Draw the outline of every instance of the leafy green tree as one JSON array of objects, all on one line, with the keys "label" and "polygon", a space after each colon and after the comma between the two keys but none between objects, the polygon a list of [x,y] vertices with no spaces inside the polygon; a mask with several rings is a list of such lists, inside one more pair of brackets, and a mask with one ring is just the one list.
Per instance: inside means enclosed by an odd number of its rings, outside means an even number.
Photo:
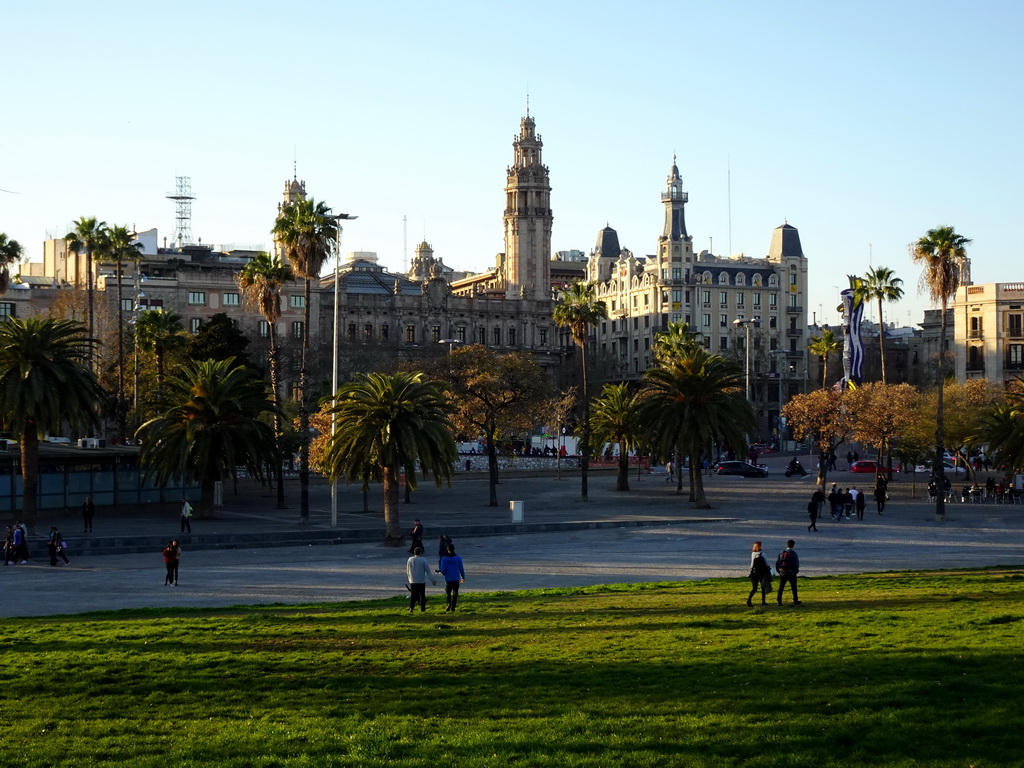
[{"label": "leafy green tree", "polygon": [[822,366],[823,375],[822,378],[822,388],[827,387],[828,360],[831,355],[838,352],[842,349],[842,340],[838,337],[830,329],[825,328],[820,336],[811,337],[808,346],[810,353],[821,357],[823,361]]},{"label": "leafy green tree", "polygon": [[1015,470],[1024,468],[1024,390],[1021,386],[1021,382],[1017,380],[980,420],[975,430],[975,442],[982,444],[987,444],[989,452],[999,463],[1005,464],[1008,483]]},{"label": "leafy green tree", "polygon": [[902,279],[895,277],[893,270],[883,266],[878,266],[870,269],[854,290],[857,297],[864,301],[877,300],[879,315],[879,340],[882,384],[886,383],[885,349],[884,345],[885,331],[885,325],[883,315],[883,302],[897,302],[903,297]]},{"label": "leafy green tree", "polygon": [[140,463],[163,485],[175,477],[198,483],[201,490],[200,517],[213,518],[215,483],[232,475],[240,465],[254,477],[261,478],[275,455],[275,439],[271,427],[259,419],[260,415],[273,408],[265,395],[265,385],[255,371],[228,360],[189,361],[174,372],[166,382],[166,412],[143,424],[136,433],[141,442]]},{"label": "leafy green tree", "polygon": [[97,423],[97,411],[104,394],[89,364],[95,342],[87,336],[82,325],[76,321],[35,318],[13,319],[0,324],[0,412],[4,426],[20,443],[23,486],[23,515],[27,524],[34,527],[37,515],[39,440],[49,434],[58,434],[66,421],[74,431],[86,431]]},{"label": "leafy green tree", "polygon": [[[745,445],[746,435],[756,430],[756,415],[744,392],[742,368],[732,362],[699,348],[648,369],[644,376],[644,389],[641,404],[641,422],[659,450],[665,455],[677,446],[689,460],[692,468],[699,465],[702,454],[710,454],[713,441],[717,439],[738,446]],[[709,508],[700,472],[691,472],[692,498],[697,508]]]},{"label": "leafy green tree", "polygon": [[580,435],[581,496],[585,501],[588,496],[588,474],[590,443],[590,397],[588,373],[588,339],[591,329],[608,316],[605,302],[596,298],[596,285],[592,282],[576,281],[567,288],[559,288],[556,298],[557,302],[553,312],[553,320],[560,326],[567,328],[575,343],[581,350],[582,398],[582,421]]},{"label": "leafy green tree", "polygon": [[500,354],[479,345],[469,345],[452,351],[436,362],[435,375],[447,383],[453,406],[453,423],[458,431],[473,437],[483,434],[486,439],[489,473],[489,506],[497,506],[498,464],[496,447],[503,433],[514,430],[525,431],[534,427],[543,420],[551,389],[543,370],[532,356],[523,352]]},{"label": "leafy green tree", "polygon": [[281,317],[281,294],[283,285],[294,281],[294,274],[290,266],[284,264],[275,256],[262,251],[239,272],[236,279],[245,305],[260,312],[268,326],[269,346],[269,360],[272,400],[274,404],[274,426],[279,458],[275,463],[275,478],[277,489],[277,509],[285,509],[285,504],[281,446],[283,431],[280,390],[280,374],[276,327]]},{"label": "leafy green tree", "polygon": [[287,205],[282,209],[272,231],[282,248],[295,274],[304,280],[304,315],[302,332],[299,386],[300,394],[299,413],[301,442],[300,453],[300,517],[307,522],[309,515],[309,434],[310,394],[308,389],[310,339],[310,315],[311,281],[318,278],[323,265],[335,245],[338,225],[330,216],[331,208],[324,203],[308,199]]},{"label": "leafy green tree", "polygon": [[619,449],[616,486],[616,491],[629,491],[629,475],[628,459],[629,451],[638,446],[640,438],[640,397],[636,392],[632,392],[627,384],[605,384],[599,397],[594,401],[591,430],[595,444],[616,443]]},{"label": "leafy green tree", "polygon": [[185,346],[185,356],[192,360],[233,360],[234,365],[255,368],[247,351],[251,341],[235,325],[226,313],[215,313],[209,320],[201,325],[196,333],[189,338]]},{"label": "leafy green tree", "polygon": [[93,262],[95,258],[101,258],[106,251],[108,230],[105,222],[98,221],[96,217],[82,217],[74,223],[74,229],[65,236],[66,243],[69,251],[78,254],[84,251],[86,255],[87,276],[86,278],[88,315],[87,330],[89,338],[95,338],[94,285],[94,273]]},{"label": "leafy green tree", "polygon": [[6,233],[0,232],[0,294],[6,293],[10,285],[10,267],[23,259],[23,248],[16,240],[10,239]]},{"label": "leafy green tree", "polygon": [[139,347],[152,353],[155,358],[157,370],[157,382],[156,403],[162,402],[166,362],[169,354],[181,349],[187,344],[188,340],[184,330],[182,317],[176,313],[161,309],[151,309],[140,312],[136,325],[137,341]]},{"label": "leafy green tree", "polygon": [[428,381],[423,374],[399,372],[392,374],[357,374],[355,380],[338,388],[333,412],[336,422],[336,432],[329,440],[324,462],[330,480],[343,477],[348,481],[361,480],[365,492],[372,479],[382,478],[384,495],[385,543],[399,545],[403,540],[399,517],[399,474],[404,471],[407,483],[415,489],[417,465],[432,473],[438,486],[451,481],[457,456],[455,443],[450,428],[452,408],[441,381]]},{"label": "leafy green tree", "polygon": [[[942,226],[929,231],[910,246],[912,259],[924,268],[921,278],[921,285],[928,293],[931,299],[941,304],[939,354],[937,358],[937,398],[935,452],[933,464],[933,475],[939,488],[944,487],[945,475],[943,462],[944,444],[944,394],[947,333],[946,313],[949,301],[953,298],[961,283],[967,258],[966,247],[972,241],[956,232],[952,227]],[[936,518],[945,518],[944,494],[936,494]]]}]

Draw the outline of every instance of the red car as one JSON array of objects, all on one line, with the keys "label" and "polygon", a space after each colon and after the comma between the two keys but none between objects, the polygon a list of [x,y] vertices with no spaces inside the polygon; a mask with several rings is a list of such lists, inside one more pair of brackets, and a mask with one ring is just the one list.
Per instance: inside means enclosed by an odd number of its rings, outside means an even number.
[{"label": "red car", "polygon": [[851,465],[849,471],[853,473],[867,473],[876,474],[878,471],[878,466],[876,460],[858,460]]}]

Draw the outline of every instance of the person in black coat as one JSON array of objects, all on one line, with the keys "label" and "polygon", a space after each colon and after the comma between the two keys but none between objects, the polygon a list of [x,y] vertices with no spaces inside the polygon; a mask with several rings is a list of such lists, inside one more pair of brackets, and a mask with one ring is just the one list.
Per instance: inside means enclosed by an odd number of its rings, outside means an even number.
[{"label": "person in black coat", "polygon": [[408,550],[411,555],[415,550],[417,548],[423,549],[423,541],[424,527],[419,519],[415,519],[414,524],[411,530],[411,537],[412,541],[409,550]]},{"label": "person in black coat", "polygon": [[771,569],[764,558],[762,550],[762,542],[755,540],[751,553],[751,562],[749,576],[752,587],[746,602],[748,607],[753,607],[752,599],[760,587],[763,606],[767,603],[767,594],[772,592]]}]

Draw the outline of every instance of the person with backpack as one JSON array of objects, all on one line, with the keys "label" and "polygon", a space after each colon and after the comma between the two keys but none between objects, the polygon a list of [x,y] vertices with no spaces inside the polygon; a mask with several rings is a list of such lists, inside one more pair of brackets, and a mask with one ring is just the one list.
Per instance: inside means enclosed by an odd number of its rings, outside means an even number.
[{"label": "person with backpack", "polygon": [[50,532],[47,541],[51,567],[56,567],[58,556],[63,559],[65,565],[70,565],[69,560],[64,550],[64,543],[57,526],[50,526]]},{"label": "person with backpack", "polygon": [[778,604],[782,605],[785,586],[790,583],[794,605],[802,604],[798,598],[797,577],[799,570],[799,559],[795,550],[795,540],[787,540],[786,549],[780,553],[776,561],[775,568],[780,577],[777,599]]},{"label": "person with backpack", "polygon": [[181,521],[181,525],[180,529],[181,533],[191,533],[191,524],[190,522],[193,515],[192,505],[183,497],[181,498],[182,504],[180,515]]},{"label": "person with backpack", "polygon": [[753,607],[752,599],[760,587],[763,606],[767,604],[767,594],[772,591],[771,570],[764,558],[762,548],[762,542],[755,540],[751,553],[751,563],[749,575],[752,587],[746,602],[748,607]]}]

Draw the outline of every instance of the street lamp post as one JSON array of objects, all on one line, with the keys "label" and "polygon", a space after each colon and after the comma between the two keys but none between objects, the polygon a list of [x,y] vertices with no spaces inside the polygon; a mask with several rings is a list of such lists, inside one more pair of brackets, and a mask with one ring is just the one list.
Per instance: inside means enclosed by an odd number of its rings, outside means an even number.
[{"label": "street lamp post", "polygon": [[[357,219],[358,216],[347,214],[333,214],[324,217],[336,221],[336,231],[334,277],[333,338],[332,361],[332,397],[331,436],[334,436],[336,429],[336,416],[334,412],[337,402],[336,397],[338,386],[338,357],[339,335],[339,274],[342,231],[341,221]],[[337,527],[338,516],[337,479],[331,482],[331,528]]]},{"label": "street lamp post", "polygon": [[744,328],[745,332],[745,382],[746,396],[748,401],[752,401],[751,378],[750,374],[751,352],[751,329],[752,325],[760,325],[760,317],[755,317],[749,319],[737,318],[733,322],[737,327]]}]

